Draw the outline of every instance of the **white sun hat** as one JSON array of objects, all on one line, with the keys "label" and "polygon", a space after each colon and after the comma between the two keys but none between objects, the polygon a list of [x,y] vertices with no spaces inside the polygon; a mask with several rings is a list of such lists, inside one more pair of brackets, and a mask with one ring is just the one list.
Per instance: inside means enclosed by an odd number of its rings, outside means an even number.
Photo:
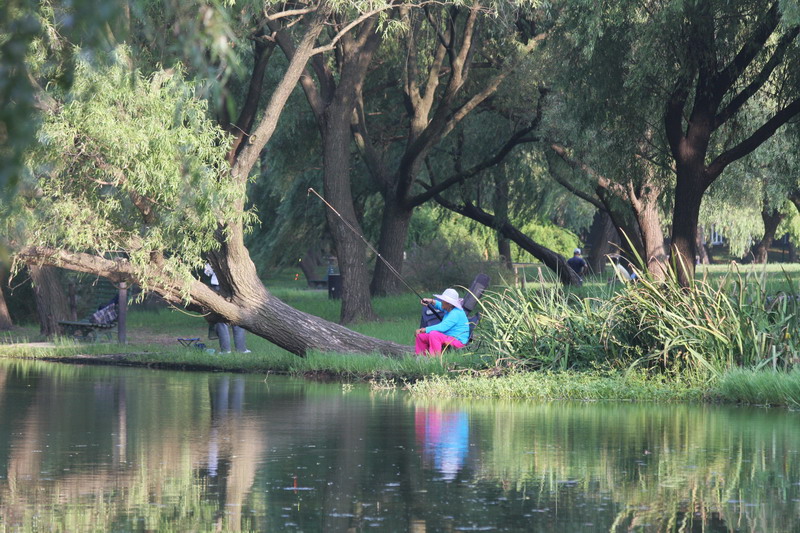
[{"label": "white sun hat", "polygon": [[441,294],[436,294],[433,296],[443,302],[449,303],[458,309],[462,309],[461,299],[459,297],[458,292],[454,289],[448,288]]}]

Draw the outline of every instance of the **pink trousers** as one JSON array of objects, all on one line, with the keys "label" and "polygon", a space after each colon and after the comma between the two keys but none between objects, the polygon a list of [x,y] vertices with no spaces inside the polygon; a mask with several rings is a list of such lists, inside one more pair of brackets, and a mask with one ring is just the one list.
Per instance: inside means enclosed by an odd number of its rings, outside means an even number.
[{"label": "pink trousers", "polygon": [[448,346],[452,346],[455,348],[461,348],[465,346],[457,339],[437,331],[433,331],[429,333],[422,333],[416,336],[415,343],[415,354],[420,355],[420,354],[439,355]]}]

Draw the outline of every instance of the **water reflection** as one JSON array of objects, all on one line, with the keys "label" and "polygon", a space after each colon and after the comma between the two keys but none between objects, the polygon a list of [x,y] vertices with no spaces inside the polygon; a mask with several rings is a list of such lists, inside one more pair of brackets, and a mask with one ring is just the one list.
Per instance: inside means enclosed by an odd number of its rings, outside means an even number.
[{"label": "water reflection", "polygon": [[800,531],[800,426],[797,412],[716,407],[597,404],[416,401],[399,393],[380,395],[361,387],[349,392],[336,385],[317,385],[256,376],[168,372],[0,362],[0,531],[85,530],[312,531]]},{"label": "water reflection", "polygon": [[461,469],[468,452],[469,440],[469,425],[467,413],[463,411],[452,411],[436,407],[416,407],[415,412],[415,431],[417,444],[421,448],[425,464],[430,466],[431,462],[435,470],[442,474],[442,479],[446,481],[453,481]]}]

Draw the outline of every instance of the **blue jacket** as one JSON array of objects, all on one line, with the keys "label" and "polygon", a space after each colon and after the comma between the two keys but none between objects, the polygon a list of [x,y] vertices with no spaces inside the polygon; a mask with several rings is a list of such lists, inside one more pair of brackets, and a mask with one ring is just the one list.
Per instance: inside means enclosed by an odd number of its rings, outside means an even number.
[{"label": "blue jacket", "polygon": [[[454,308],[448,312],[445,312],[443,320],[439,323],[425,328],[426,334],[434,331],[438,331],[444,334],[455,338],[466,345],[469,339],[469,323],[465,312],[462,309]],[[443,310],[441,302],[435,301],[434,305],[439,310]]]}]

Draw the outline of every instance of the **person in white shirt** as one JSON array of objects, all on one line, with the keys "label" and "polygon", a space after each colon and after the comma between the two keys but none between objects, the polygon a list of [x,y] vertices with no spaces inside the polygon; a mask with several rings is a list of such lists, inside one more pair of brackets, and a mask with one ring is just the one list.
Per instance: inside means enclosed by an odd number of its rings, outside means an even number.
[{"label": "person in white shirt", "polygon": [[[210,333],[212,326],[219,339],[221,353],[231,353],[231,346],[229,324],[222,322],[218,322],[210,324],[209,333],[209,338],[212,338]],[[246,346],[245,330],[237,325],[232,325],[234,345],[237,352],[246,353],[250,353]],[[210,264],[206,263],[204,272],[210,279],[209,283],[214,291],[219,293],[219,282],[216,274]]]}]

